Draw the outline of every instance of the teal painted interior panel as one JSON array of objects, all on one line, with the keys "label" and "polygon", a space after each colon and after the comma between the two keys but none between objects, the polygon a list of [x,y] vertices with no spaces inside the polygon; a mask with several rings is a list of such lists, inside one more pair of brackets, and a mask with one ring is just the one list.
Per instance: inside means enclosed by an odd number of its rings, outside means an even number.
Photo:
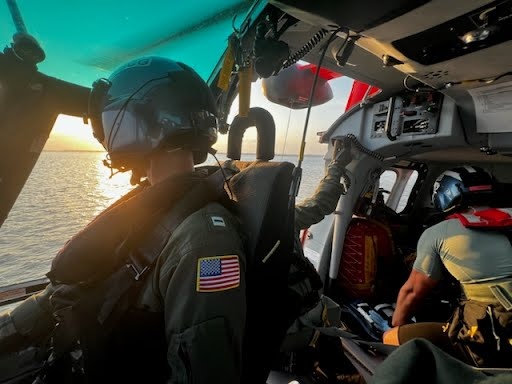
[{"label": "teal painted interior panel", "polygon": [[[220,1],[204,0],[177,1],[171,0],[148,0],[144,1],[124,0],[18,0],[17,3],[29,34],[35,37],[46,53],[46,60],[38,65],[39,70],[48,75],[89,87],[98,77],[106,77],[120,64],[137,57],[151,55],[162,55],[191,65],[203,78],[207,80],[226,48],[228,36],[232,33],[233,19],[236,15],[235,26],[238,27],[245,18],[253,2],[245,0],[224,0]],[[0,0],[0,37],[3,47],[9,45],[16,30],[7,5],[6,0]]]}]

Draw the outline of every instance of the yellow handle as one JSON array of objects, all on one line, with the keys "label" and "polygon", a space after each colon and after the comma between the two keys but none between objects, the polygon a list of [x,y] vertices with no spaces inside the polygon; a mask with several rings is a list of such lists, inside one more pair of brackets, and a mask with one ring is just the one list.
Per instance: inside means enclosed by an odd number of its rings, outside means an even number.
[{"label": "yellow handle", "polygon": [[225,54],[223,64],[219,76],[217,84],[219,88],[226,92],[228,88],[235,59],[234,58],[234,54],[232,44],[230,43],[227,50]]},{"label": "yellow handle", "polygon": [[239,97],[239,116],[243,117],[247,117],[249,112],[250,104],[251,88],[252,66],[250,65],[246,67],[239,70],[239,81],[238,85]]}]

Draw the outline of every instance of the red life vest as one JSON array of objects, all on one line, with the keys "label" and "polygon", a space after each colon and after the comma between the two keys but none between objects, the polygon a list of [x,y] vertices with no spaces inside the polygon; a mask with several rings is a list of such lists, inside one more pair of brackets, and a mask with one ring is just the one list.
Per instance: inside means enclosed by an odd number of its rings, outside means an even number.
[{"label": "red life vest", "polygon": [[465,213],[454,213],[446,218],[457,218],[466,227],[470,228],[493,229],[507,229],[512,228],[512,208],[486,208],[488,209],[483,209]]}]

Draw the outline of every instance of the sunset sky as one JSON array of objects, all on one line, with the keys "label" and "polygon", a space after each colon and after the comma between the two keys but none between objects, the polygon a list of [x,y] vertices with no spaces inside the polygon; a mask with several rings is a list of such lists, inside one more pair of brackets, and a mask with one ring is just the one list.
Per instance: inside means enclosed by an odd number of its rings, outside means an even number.
[{"label": "sunset sky", "polygon": [[[296,154],[299,150],[305,122],[306,110],[294,110],[269,102],[262,94],[260,81],[253,84],[251,94],[251,105],[265,108],[273,115],[276,125],[276,154]],[[306,154],[324,154],[326,150],[326,145],[318,143],[317,132],[325,131],[343,113],[353,80],[342,77],[329,81],[334,95],[333,99],[326,104],[314,107],[311,112],[308,128]],[[45,150],[86,151],[104,151],[102,145],[93,137],[91,127],[84,124],[81,118],[60,115],[46,144]],[[243,151],[249,153],[254,152],[256,140],[256,129],[248,129],[244,136]],[[215,147],[221,153],[226,152],[227,135],[219,135],[219,139]],[[238,113],[238,100],[234,101],[228,122]]]}]

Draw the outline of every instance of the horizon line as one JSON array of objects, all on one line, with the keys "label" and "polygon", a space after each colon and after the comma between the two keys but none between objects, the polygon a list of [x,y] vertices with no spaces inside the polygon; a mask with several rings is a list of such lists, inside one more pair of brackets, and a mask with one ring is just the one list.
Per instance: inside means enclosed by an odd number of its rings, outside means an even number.
[{"label": "horizon line", "polygon": [[[99,153],[106,153],[106,151],[89,149],[43,149],[42,152],[85,152],[92,153],[90,152]],[[279,156],[298,156],[298,154],[292,153],[288,153],[284,154],[275,154],[274,157],[275,158]],[[324,154],[306,154],[303,156],[324,156]],[[242,155],[254,155],[257,153],[253,152],[243,152]],[[222,152],[220,151],[215,154],[222,154],[224,155],[228,153],[226,152]]]}]

